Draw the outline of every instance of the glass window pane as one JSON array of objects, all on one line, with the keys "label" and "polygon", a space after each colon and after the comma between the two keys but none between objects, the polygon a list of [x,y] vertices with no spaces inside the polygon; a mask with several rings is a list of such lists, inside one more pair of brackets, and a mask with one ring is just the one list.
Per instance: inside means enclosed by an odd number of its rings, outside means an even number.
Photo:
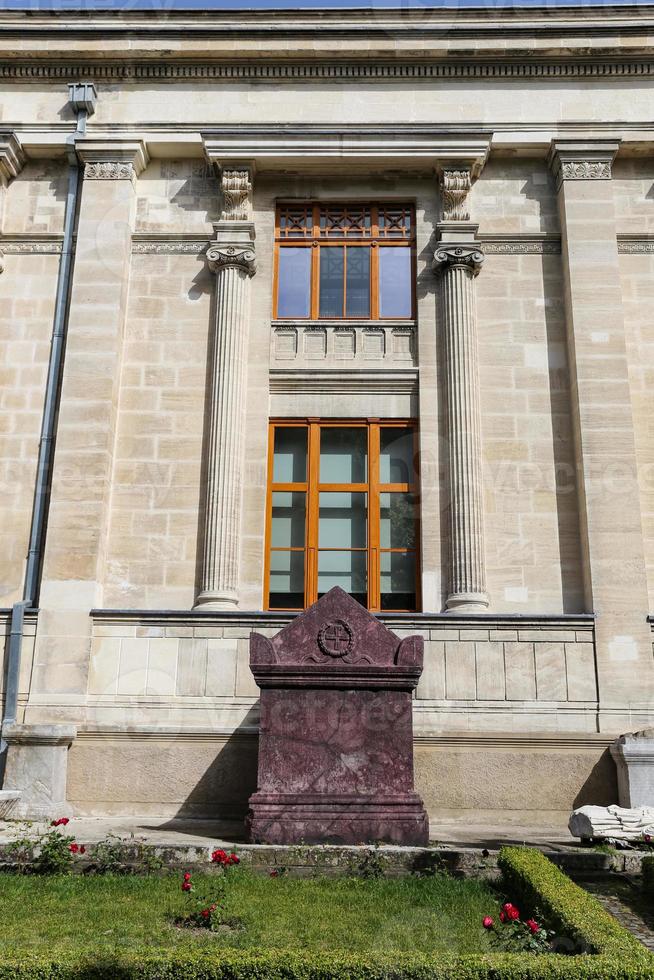
[{"label": "glass window pane", "polygon": [[274,442],[273,483],[306,483],[307,459],[307,429],[303,427],[275,428]]},{"label": "glass window pane", "polygon": [[273,492],[272,497],[272,514],[271,547],[304,547],[305,539],[305,494],[301,492]]},{"label": "glass window pane", "polygon": [[304,552],[274,551],[270,555],[270,587],[269,606],[273,609],[302,609],[304,605]]},{"label": "glass window pane", "polygon": [[322,552],[318,553],[318,596],[323,595],[335,586],[339,586],[365,606],[367,600],[367,591],[366,552],[334,551]]},{"label": "glass window pane", "polygon": [[380,548],[414,548],[416,539],[416,526],[417,510],[415,498],[412,494],[396,493],[381,493],[380,498]]},{"label": "glass window pane", "polygon": [[405,553],[401,552],[382,552],[380,556],[381,562],[381,610],[392,610],[396,609],[411,610],[416,609],[416,556],[414,552]]},{"label": "glass window pane", "polygon": [[326,427],[321,429],[320,458],[320,483],[364,483],[367,479],[367,428],[340,428]]},{"label": "glass window pane", "polygon": [[370,249],[366,247],[348,247],[347,252],[346,279],[346,317],[370,317]]},{"label": "glass window pane", "polygon": [[341,245],[334,247],[321,247],[320,252],[320,289],[319,312],[320,317],[343,317],[344,256],[344,249]]},{"label": "glass window pane", "polygon": [[380,432],[380,483],[384,484],[393,483],[414,483],[416,479],[414,460],[414,438],[415,430],[411,428],[401,428],[397,427],[387,428],[381,427]]},{"label": "glass window pane", "polygon": [[379,299],[380,317],[386,318],[393,317],[407,318],[412,316],[412,272],[411,251],[410,247],[379,247]]},{"label": "glass window pane", "polygon": [[287,247],[279,248],[278,295],[277,314],[279,318],[307,318],[310,314],[311,251],[309,247]]},{"label": "glass window pane", "polygon": [[322,492],[319,501],[319,539],[318,544],[320,548],[365,548],[367,541],[367,493]]}]

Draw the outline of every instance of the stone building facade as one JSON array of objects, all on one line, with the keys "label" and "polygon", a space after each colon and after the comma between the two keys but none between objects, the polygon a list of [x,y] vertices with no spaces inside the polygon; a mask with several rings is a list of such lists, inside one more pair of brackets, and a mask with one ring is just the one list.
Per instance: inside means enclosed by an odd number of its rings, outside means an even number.
[{"label": "stone building facade", "polygon": [[[619,733],[645,727],[654,719],[654,669],[649,614],[654,606],[654,428],[652,423],[654,255],[653,7],[552,10],[65,14],[0,13],[0,320],[2,351],[0,398],[0,616],[6,632],[5,680],[18,669],[17,697],[5,703],[5,791],[21,790],[14,812],[51,812],[64,801],[78,814],[182,814],[240,820],[255,782],[258,692],[248,667],[248,635],[273,633],[330,584],[345,584],[396,632],[425,637],[425,668],[414,702],[416,783],[432,818],[496,811],[568,811],[573,804],[616,802],[618,789],[607,746]],[[320,479],[323,454],[340,478]]]}]

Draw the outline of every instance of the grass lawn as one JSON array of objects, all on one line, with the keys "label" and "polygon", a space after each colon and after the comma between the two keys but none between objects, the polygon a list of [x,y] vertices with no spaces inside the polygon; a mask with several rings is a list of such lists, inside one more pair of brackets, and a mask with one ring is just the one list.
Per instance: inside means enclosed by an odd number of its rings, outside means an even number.
[{"label": "grass lawn", "polygon": [[[186,911],[185,898],[180,889],[181,875],[139,877],[106,875],[41,877],[0,874],[0,957],[12,957],[30,952],[55,958],[79,954],[82,958],[114,954],[225,947],[254,951],[285,949],[319,952],[390,953],[407,951],[458,954],[490,951],[489,939],[480,922],[485,914],[498,915],[498,898],[486,883],[440,876],[398,879],[305,879],[258,877],[240,868],[230,879],[226,914],[239,918],[244,928],[224,934],[176,929],[171,920]],[[210,898],[213,875],[192,875],[197,892]]]}]

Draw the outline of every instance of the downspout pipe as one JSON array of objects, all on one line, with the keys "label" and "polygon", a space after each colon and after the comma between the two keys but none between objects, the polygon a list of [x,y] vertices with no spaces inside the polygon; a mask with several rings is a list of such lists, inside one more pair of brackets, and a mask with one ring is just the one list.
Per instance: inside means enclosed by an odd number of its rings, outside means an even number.
[{"label": "downspout pipe", "polygon": [[[76,128],[66,140],[66,152],[68,160],[68,182],[61,257],[59,265],[52,335],[38,455],[30,535],[22,600],[13,605],[11,615],[4,689],[5,693],[1,727],[17,722],[18,692],[23,631],[26,610],[35,608],[37,604],[48,510],[60,387],[63,368],[68,319],[69,301],[75,246],[75,231],[77,219],[81,172],[75,146],[76,140],[85,135],[87,118],[95,112],[96,92],[93,83],[75,83],[69,85],[69,103],[77,117]],[[3,781],[6,763],[7,745],[0,733],[0,787]]]}]

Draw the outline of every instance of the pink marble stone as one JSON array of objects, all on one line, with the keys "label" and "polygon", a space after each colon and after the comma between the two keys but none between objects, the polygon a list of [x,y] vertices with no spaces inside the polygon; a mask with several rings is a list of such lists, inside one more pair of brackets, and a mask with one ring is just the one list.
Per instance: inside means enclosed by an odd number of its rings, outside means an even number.
[{"label": "pink marble stone", "polygon": [[335,588],[271,639],[253,633],[250,642],[250,665],[261,692],[261,717],[257,792],[251,797],[247,828],[251,841],[263,843],[369,843],[377,841],[418,845],[428,843],[428,819],[421,800],[413,788],[412,693],[422,672],[423,642],[419,636],[400,639],[340,588]]}]

